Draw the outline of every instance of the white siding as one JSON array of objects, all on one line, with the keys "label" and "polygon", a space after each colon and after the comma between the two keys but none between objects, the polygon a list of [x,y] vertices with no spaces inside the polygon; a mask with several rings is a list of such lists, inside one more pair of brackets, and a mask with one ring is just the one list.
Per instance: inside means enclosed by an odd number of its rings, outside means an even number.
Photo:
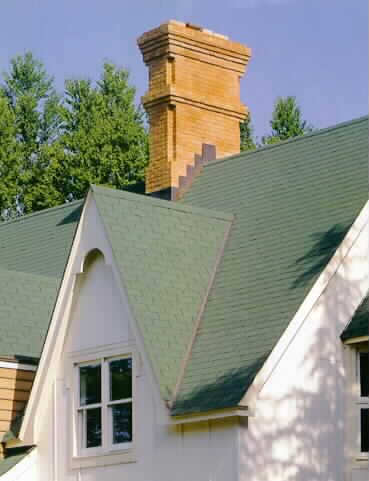
[{"label": "white siding", "polygon": [[296,334],[285,346],[285,351],[266,380],[255,402],[255,412],[248,424],[240,428],[240,445],[241,481],[356,481],[368,479],[368,470],[358,470],[350,444],[350,437],[353,427],[349,419],[350,403],[345,395],[347,391],[346,368],[344,349],[339,336],[368,289],[368,228],[361,232],[347,256],[339,261],[332,272],[327,272],[328,277],[334,276],[311,309]]},{"label": "white siding", "polygon": [[[50,396],[43,413],[38,413],[38,421],[35,426],[37,449],[39,455],[38,474],[31,481],[94,481],[115,479],[135,481],[187,481],[191,480],[212,481],[238,481],[238,428],[235,420],[204,422],[183,428],[171,425],[166,408],[160,397],[149,362],[145,355],[139,334],[131,315],[124,291],[116,280],[113,255],[92,199],[89,200],[78,252],[74,262],[77,273],[83,263],[83,257],[90,249],[99,248],[106,259],[98,258],[86,272],[77,274],[78,279],[74,289],[74,298],[70,316],[70,322],[60,361],[55,369],[54,382],[54,391]],[[123,344],[135,347],[140,356],[141,364],[136,381],[136,446],[134,452],[134,462],[104,466],[71,469],[72,422],[71,401],[73,384],[70,373],[70,356],[105,346],[110,347]]]}]

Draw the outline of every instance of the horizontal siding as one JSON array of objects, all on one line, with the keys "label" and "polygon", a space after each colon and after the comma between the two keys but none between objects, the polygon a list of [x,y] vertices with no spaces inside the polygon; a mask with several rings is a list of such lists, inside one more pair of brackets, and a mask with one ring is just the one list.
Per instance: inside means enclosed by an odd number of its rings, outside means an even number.
[{"label": "horizontal siding", "polygon": [[35,373],[32,371],[28,371],[13,369],[4,368],[0,368],[0,379],[13,379],[22,380],[33,381]]},{"label": "horizontal siding", "polygon": [[10,428],[12,422],[16,416],[24,411],[26,404],[28,400],[35,372],[16,369],[0,368],[0,440],[3,436]]}]

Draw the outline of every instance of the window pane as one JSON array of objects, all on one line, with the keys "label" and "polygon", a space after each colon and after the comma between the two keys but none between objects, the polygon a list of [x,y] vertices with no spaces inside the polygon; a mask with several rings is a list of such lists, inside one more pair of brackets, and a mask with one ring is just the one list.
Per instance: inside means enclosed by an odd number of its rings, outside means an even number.
[{"label": "window pane", "polygon": [[369,378],[368,353],[360,353],[360,378],[361,396],[364,397],[368,397],[369,395]]},{"label": "window pane", "polygon": [[366,409],[361,409],[361,452],[368,452],[369,448],[369,408],[364,408]]},{"label": "window pane", "polygon": [[110,399],[111,401],[130,398],[132,397],[132,359],[123,359],[115,360],[110,362]]},{"label": "window pane", "polygon": [[101,366],[98,364],[94,365],[82,366],[80,368],[80,405],[82,406],[101,402]]},{"label": "window pane", "polygon": [[91,409],[85,409],[86,421],[86,447],[88,448],[101,446],[101,429],[102,431],[101,422],[101,408],[95,408]]},{"label": "window pane", "polygon": [[126,403],[124,404],[118,404],[111,407],[112,411],[113,435],[113,444],[128,442],[132,441],[132,403]]}]

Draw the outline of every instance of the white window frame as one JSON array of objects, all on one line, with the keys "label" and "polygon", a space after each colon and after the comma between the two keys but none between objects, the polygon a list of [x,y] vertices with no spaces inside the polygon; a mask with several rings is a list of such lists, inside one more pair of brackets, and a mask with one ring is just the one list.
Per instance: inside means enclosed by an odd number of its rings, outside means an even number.
[{"label": "white window frame", "polygon": [[368,347],[357,347],[355,354],[355,382],[354,389],[355,401],[356,435],[356,446],[355,446],[357,454],[356,457],[357,459],[368,460],[368,452],[361,452],[361,408],[369,408],[369,397],[361,397],[360,372],[360,353],[368,353]]},{"label": "white window frame", "polygon": [[[85,351],[71,354],[69,365],[72,392],[71,397],[71,433],[72,437],[71,448],[71,469],[116,464],[136,462],[135,450],[136,442],[136,411],[135,407],[136,391],[136,379],[139,375],[141,363],[138,355],[133,345],[123,345],[102,347],[96,350],[89,349]],[[132,360],[132,410],[132,442],[113,444],[112,435],[112,427],[109,423],[113,420],[108,405],[119,404],[130,401],[128,399],[116,401],[110,401],[109,370],[109,361],[128,358]],[[95,406],[102,406],[102,445],[98,447],[84,448],[81,443],[81,426],[79,411],[86,408],[80,406],[80,387],[79,370],[80,366],[94,364],[101,362],[101,382],[102,394],[101,403]]]}]

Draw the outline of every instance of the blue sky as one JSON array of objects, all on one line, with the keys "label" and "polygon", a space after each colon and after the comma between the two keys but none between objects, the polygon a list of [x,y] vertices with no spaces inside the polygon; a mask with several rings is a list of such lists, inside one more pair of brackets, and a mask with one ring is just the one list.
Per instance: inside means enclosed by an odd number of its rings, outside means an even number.
[{"label": "blue sky", "polygon": [[131,81],[137,88],[137,100],[144,92],[147,85],[147,72],[136,44],[136,38],[142,33],[171,18],[183,21],[189,21],[226,35],[251,47],[253,54],[248,71],[241,83],[241,98],[250,108],[257,135],[262,135],[268,131],[273,104],[277,96],[295,95],[308,122],[319,128],[368,114],[368,23],[367,0],[127,0],[0,0],[0,73],[8,67],[10,57],[30,49],[45,63],[48,70],[55,78],[58,90],[62,90],[64,78],[88,77],[95,78],[100,74],[103,61],[108,59],[129,69]]}]

